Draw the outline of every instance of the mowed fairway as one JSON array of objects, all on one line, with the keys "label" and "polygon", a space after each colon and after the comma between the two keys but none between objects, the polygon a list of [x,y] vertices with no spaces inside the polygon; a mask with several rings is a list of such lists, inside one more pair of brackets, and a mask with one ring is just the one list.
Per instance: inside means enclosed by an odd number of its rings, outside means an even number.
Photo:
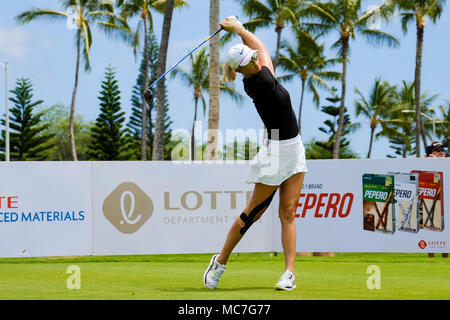
[{"label": "mowed fairway", "polygon": [[[273,286],[283,272],[284,258],[282,254],[273,257],[268,253],[254,253],[252,254],[233,254],[229,262],[218,289],[211,290],[203,288],[202,277],[212,255],[209,254],[174,255],[116,256],[53,258],[0,259],[0,299],[140,299],[163,300],[196,300],[235,299],[239,300],[339,299],[450,299],[450,260],[436,254],[434,258],[428,258],[426,254],[336,253],[336,257],[298,257],[296,264],[296,277],[297,289],[290,292],[274,291]],[[65,273],[70,265],[78,265],[80,272],[81,289],[68,290],[66,283],[71,274]],[[367,286],[367,281],[371,274],[367,273],[367,267],[377,265],[381,273],[381,288],[370,290]]]}]

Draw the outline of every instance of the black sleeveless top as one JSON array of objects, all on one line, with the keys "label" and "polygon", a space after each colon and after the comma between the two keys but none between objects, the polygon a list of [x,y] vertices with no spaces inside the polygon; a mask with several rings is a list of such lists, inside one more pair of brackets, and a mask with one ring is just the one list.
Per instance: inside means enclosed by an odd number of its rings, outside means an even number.
[{"label": "black sleeveless top", "polygon": [[279,137],[274,136],[273,140],[284,140],[296,137],[299,133],[296,116],[291,104],[290,96],[288,92],[275,78],[267,67],[263,66],[260,72],[249,78],[243,78],[244,89],[248,96],[252,98],[258,113],[268,132],[268,139],[272,139],[271,134],[271,129],[279,129]]}]

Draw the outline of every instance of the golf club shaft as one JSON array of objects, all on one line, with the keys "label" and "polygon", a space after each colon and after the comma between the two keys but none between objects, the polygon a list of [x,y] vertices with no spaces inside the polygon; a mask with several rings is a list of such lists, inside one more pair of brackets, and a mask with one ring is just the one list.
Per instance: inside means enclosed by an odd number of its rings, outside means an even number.
[{"label": "golf club shaft", "polygon": [[180,63],[185,59],[199,48],[217,34],[222,30],[224,29],[222,28],[221,28],[206,38],[203,42],[190,52],[187,54],[173,66],[156,80],[147,88],[151,88],[159,81],[164,77],[171,71]]}]

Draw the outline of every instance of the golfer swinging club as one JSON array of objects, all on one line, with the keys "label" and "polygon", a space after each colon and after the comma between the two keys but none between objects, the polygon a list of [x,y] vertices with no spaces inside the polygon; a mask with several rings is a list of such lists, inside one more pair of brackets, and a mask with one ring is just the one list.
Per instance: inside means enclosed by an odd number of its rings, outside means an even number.
[{"label": "golfer swinging club", "polygon": [[275,193],[279,188],[279,215],[282,231],[282,243],[285,260],[285,271],[274,288],[282,290],[291,290],[295,288],[294,266],[296,251],[296,227],[295,216],[305,172],[307,172],[304,147],[300,136],[295,114],[292,108],[289,94],[286,89],[279,84],[274,76],[274,69],[268,49],[262,41],[249,31],[234,17],[228,17],[220,25],[226,31],[235,33],[242,38],[243,43],[232,46],[229,50],[226,64],[224,77],[231,82],[235,80],[237,73],[241,73],[243,77],[244,88],[249,97],[253,99],[257,111],[267,130],[268,138],[264,142],[252,163],[246,182],[255,184],[251,199],[244,211],[234,222],[229,231],[220,254],[214,255],[204,275],[204,285],[208,288],[216,288],[222,275],[226,268],[227,262],[232,251],[253,223],[258,220],[270,204]]}]

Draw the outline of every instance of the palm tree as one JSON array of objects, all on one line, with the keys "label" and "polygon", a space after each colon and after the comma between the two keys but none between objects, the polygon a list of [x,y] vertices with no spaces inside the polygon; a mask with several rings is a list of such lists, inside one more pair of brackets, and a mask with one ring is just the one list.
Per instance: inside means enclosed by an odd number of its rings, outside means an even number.
[{"label": "palm tree", "polygon": [[406,158],[411,152],[415,143],[414,132],[414,117],[413,112],[404,112],[404,110],[414,110],[414,84],[413,82],[409,84],[403,80],[401,88],[396,90],[396,95],[393,108],[391,110],[392,117],[399,120],[388,125],[382,128],[383,135],[386,136],[391,144],[391,148],[395,151],[395,154],[399,155],[403,158]]},{"label": "palm tree", "polygon": [[[274,70],[275,70],[278,64],[279,60],[281,44],[281,38],[282,32],[288,23],[292,25],[298,25],[296,14],[299,8],[305,1],[291,0],[238,0],[242,7],[243,13],[251,19],[243,24],[249,31],[253,32],[258,29],[270,26],[274,27],[277,35],[276,54],[273,62]],[[225,39],[229,38],[232,34],[229,34]]]},{"label": "palm tree", "polygon": [[[394,36],[379,29],[371,29],[367,23],[374,15],[376,11],[361,12],[361,0],[335,0],[325,3],[316,3],[310,4],[308,8],[304,10],[303,15],[311,17],[315,23],[310,24],[316,32],[325,33],[332,31],[336,31],[340,37],[331,47],[337,49],[342,62],[342,81],[340,107],[336,137],[333,152],[333,158],[338,160],[344,121],[345,102],[347,79],[347,66],[350,50],[350,40],[355,39],[357,34],[364,36],[370,41],[377,44],[381,44],[386,43],[390,46],[396,46],[400,43]],[[386,19],[392,12],[392,6],[388,5],[384,5],[379,8],[380,15]]]},{"label": "palm tree", "polygon": [[391,118],[391,110],[394,104],[394,100],[396,95],[396,87],[390,85],[387,81],[383,81],[379,78],[376,78],[369,97],[367,99],[356,87],[355,91],[359,96],[359,100],[356,101],[356,115],[358,116],[362,115],[369,119],[370,125],[370,136],[369,149],[367,154],[367,158],[370,158],[376,130],[379,125],[384,128],[387,124],[397,120]]},{"label": "palm tree", "polygon": [[[196,55],[190,55],[190,70],[187,71],[180,67],[176,68],[171,74],[171,77],[179,77],[188,87],[193,87],[194,107],[194,117],[191,138],[191,148],[192,160],[196,160],[195,157],[196,150],[195,141],[195,126],[198,115],[198,105],[199,99],[202,103],[203,109],[203,114],[205,115],[207,106],[203,91],[209,92],[210,88],[209,86],[210,80],[210,71],[208,68],[209,61],[209,56],[206,52],[206,48],[202,48]],[[244,98],[234,88],[228,84],[223,84],[219,89],[230,96],[230,97],[238,102]]]},{"label": "palm tree", "polygon": [[[220,103],[220,37],[214,37],[209,41],[210,63],[209,94],[209,104],[208,127],[207,156],[207,160],[216,160],[218,157],[218,143],[217,134],[219,127]],[[220,23],[220,0],[210,0],[210,9],[209,24],[210,34],[213,34],[217,30]]]},{"label": "palm tree", "polygon": [[[428,91],[424,91],[420,97],[420,116],[421,114],[420,127],[421,125],[420,134],[422,140],[427,146],[427,138],[432,139],[432,135],[433,121],[430,119],[435,118],[435,109],[433,106],[434,102],[439,95],[437,94],[432,95]],[[422,118],[425,115],[429,118],[431,118],[424,121]],[[415,109],[412,110],[412,112],[416,113]]]},{"label": "palm tree", "polygon": [[[164,122],[166,109],[164,103],[165,79],[163,78],[157,83],[157,115],[155,129],[154,142],[152,160],[160,161],[164,160],[164,132],[165,126]],[[174,4],[174,0],[167,0],[165,10],[162,31],[161,41],[158,59],[157,72],[158,77],[164,73],[166,68],[167,53],[173,12]]]},{"label": "palm tree", "polygon": [[[408,29],[408,24],[415,20],[416,24],[416,33],[417,37],[416,46],[415,73],[414,79],[415,87],[415,97],[416,123],[416,141],[419,142],[422,128],[420,111],[421,83],[421,77],[424,31],[425,29],[426,19],[430,18],[435,24],[440,17],[443,11],[445,0],[394,0],[400,11],[402,18],[402,28],[404,33],[406,33]],[[416,157],[420,157],[420,143],[416,143]],[[424,147],[428,144],[423,139]]]},{"label": "palm tree", "polygon": [[[127,41],[129,40],[130,29],[125,21],[114,13],[114,8],[111,2],[98,0],[62,0],[61,4],[66,11],[65,12],[39,8],[34,8],[26,11],[18,15],[16,19],[19,23],[24,24],[36,20],[44,18],[51,20],[62,20],[67,21],[72,18],[76,24],[76,31],[75,35],[77,55],[76,56],[75,81],[72,95],[69,122],[69,136],[71,144],[71,154],[74,161],[78,160],[76,151],[74,129],[74,124],[75,106],[79,77],[79,71],[81,60],[81,55],[83,55],[84,67],[85,71],[89,72],[91,68],[89,56],[90,56],[90,50],[93,40],[91,30],[91,25],[96,25],[109,36],[115,36]],[[75,15],[69,15],[69,9],[75,9]]]},{"label": "palm tree", "polygon": [[[415,145],[421,142],[415,139],[414,134],[415,136],[417,122],[414,121],[415,113],[415,86],[414,82],[408,83],[403,80],[402,87],[397,92],[393,106],[390,111],[390,120],[382,129],[378,134],[385,136],[389,139],[392,144],[397,145],[401,144],[400,148],[396,147],[390,147],[396,150],[401,150],[401,153],[395,152],[405,157],[408,155],[410,151],[416,149]],[[426,114],[434,117],[435,113],[434,107],[432,106],[438,95],[432,95],[427,91],[420,96],[420,106],[421,114]],[[433,122],[428,120],[426,121],[421,121],[419,125],[423,126],[421,130],[422,140],[426,140],[427,137],[431,137],[431,130],[433,126]]]},{"label": "palm tree", "polygon": [[[160,13],[164,13],[167,0],[118,0],[117,4],[121,11],[121,16],[126,19],[139,16],[139,21],[135,31],[133,33],[133,51],[136,57],[138,50],[141,34],[144,30],[144,72],[141,95],[149,85],[149,45],[148,47],[149,30],[153,28],[153,17],[151,13],[152,9]],[[142,118],[141,123],[142,127],[141,144],[141,160],[146,160],[146,144],[147,134],[146,129],[147,104],[144,98],[142,100]],[[174,3],[174,7],[179,7],[188,4],[182,0],[176,0]]]},{"label": "palm tree", "polygon": [[439,106],[440,109],[443,117],[444,118],[436,120],[436,133],[438,137],[440,137],[441,140],[446,142],[447,147],[449,147],[450,145],[450,101],[448,101],[446,107],[446,109],[443,105]]},{"label": "palm tree", "polygon": [[333,94],[333,92],[326,80],[339,80],[341,73],[325,69],[335,64],[339,59],[327,59],[324,54],[324,45],[319,46],[316,44],[317,38],[313,39],[310,35],[300,30],[297,30],[296,44],[292,46],[287,42],[282,42],[282,48],[288,53],[280,56],[280,66],[289,73],[278,78],[280,81],[291,80],[296,76],[300,76],[301,84],[301,94],[298,115],[298,122],[299,132],[301,135],[301,123],[303,102],[305,87],[313,94],[313,100],[316,107],[318,108],[320,104],[320,96],[317,89],[324,88]]}]

